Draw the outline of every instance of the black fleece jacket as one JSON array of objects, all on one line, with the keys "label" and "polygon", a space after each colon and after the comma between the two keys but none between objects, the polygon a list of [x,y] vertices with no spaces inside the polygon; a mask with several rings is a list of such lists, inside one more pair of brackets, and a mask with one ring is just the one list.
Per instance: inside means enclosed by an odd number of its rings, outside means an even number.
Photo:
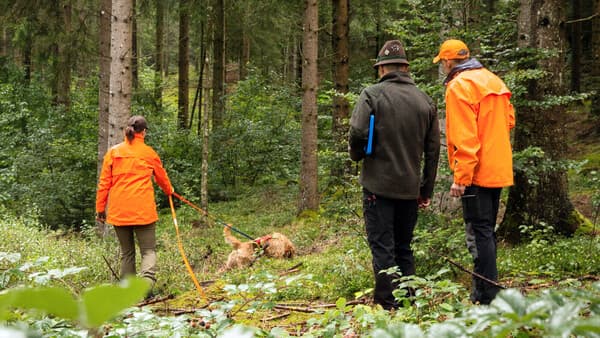
[{"label": "black fleece jacket", "polygon": [[[350,158],[355,161],[363,160],[360,182],[363,187],[371,192],[388,198],[405,199],[428,198],[432,196],[437,170],[440,148],[439,126],[437,116],[437,109],[431,98],[417,88],[407,72],[391,72],[382,77],[378,83],[363,90],[353,111],[350,122],[349,143]],[[375,129],[372,155],[366,156],[364,150],[368,136],[370,114],[375,114]]]}]

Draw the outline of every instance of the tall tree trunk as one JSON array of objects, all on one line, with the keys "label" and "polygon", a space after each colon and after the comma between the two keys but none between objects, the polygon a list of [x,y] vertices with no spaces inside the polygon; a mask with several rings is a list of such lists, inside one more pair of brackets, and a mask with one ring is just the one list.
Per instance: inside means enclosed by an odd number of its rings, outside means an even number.
[{"label": "tall tree trunk", "polygon": [[186,129],[189,115],[189,4],[188,0],[179,0],[179,11],[180,16],[179,29],[179,81],[178,108],[178,125],[179,129]]},{"label": "tall tree trunk", "polygon": [[162,109],[163,63],[164,59],[164,41],[165,19],[164,21],[165,13],[165,2],[161,0],[156,0],[156,20],[155,57],[155,69],[154,94],[154,98],[157,110]]},{"label": "tall tree trunk", "polygon": [[225,60],[224,54],[225,48],[225,28],[224,5],[224,0],[214,0],[214,20],[213,53],[213,93],[212,102],[213,114],[212,118],[214,127],[219,127],[222,123],[224,111],[224,104],[223,100],[224,92],[224,80],[225,76],[224,72]]},{"label": "tall tree trunk", "polygon": [[110,96],[110,76],[111,60],[110,56],[111,50],[111,16],[112,0],[102,0],[101,5],[99,25],[99,56],[99,102],[98,135],[98,149],[97,170],[98,178],[102,167],[103,158],[108,148],[108,123]]},{"label": "tall tree trunk", "polygon": [[131,112],[131,102],[132,76],[131,69],[132,47],[132,15],[133,13],[132,0],[112,0],[112,9],[111,42],[110,94],[109,117],[108,146],[110,147],[123,141],[124,136],[123,131]]},{"label": "tall tree trunk", "polygon": [[7,56],[8,46],[8,38],[7,29],[5,25],[1,23],[0,29],[1,27],[0,53],[0,57],[4,57]]},{"label": "tall tree trunk", "polygon": [[[347,158],[346,134],[348,129],[347,121],[349,114],[349,102],[343,95],[347,94],[349,89],[349,0],[333,0],[332,5],[333,33],[332,37],[333,57],[333,80],[335,84],[336,95],[333,98],[333,119],[332,128],[334,143],[341,158]],[[350,173],[351,163],[346,159],[345,161],[336,161],[331,171],[332,176],[339,177],[343,176],[344,172]]]},{"label": "tall tree trunk", "polygon": [[[111,50],[111,16],[112,0],[102,0],[101,5],[99,23],[99,93],[98,133],[97,172],[97,176],[99,179],[104,156],[108,149],[108,135],[110,92],[110,76],[111,60],[110,56]],[[97,222],[97,233],[103,237],[107,235],[108,231],[108,226],[103,222]]]},{"label": "tall tree trunk", "polygon": [[244,80],[246,78],[247,74],[247,66],[250,60],[250,38],[248,34],[247,28],[243,28],[242,41],[242,46],[240,64],[240,68],[239,72],[240,76],[240,80]]},{"label": "tall tree trunk", "polygon": [[[209,114],[210,110],[208,106],[210,101],[209,87],[207,83],[210,83],[207,78],[206,86],[202,85],[204,92],[204,97],[203,101],[204,109],[204,114],[198,113],[202,118],[200,125],[202,132],[202,153],[201,176],[201,207],[206,211],[208,211],[208,163],[210,154],[209,153],[209,127],[210,121]],[[203,68],[208,69],[209,65],[205,57],[203,61],[204,65]],[[202,220],[206,223],[206,218]],[[204,79],[200,80],[204,83]]]},{"label": "tall tree trunk", "polygon": [[138,88],[138,58],[139,52],[138,54],[137,21],[137,17],[136,0],[132,0],[133,15],[132,16],[132,85],[134,89]]},{"label": "tall tree trunk", "polygon": [[30,15],[27,19],[26,36],[25,35],[24,47],[22,52],[23,56],[24,76],[25,81],[29,84],[31,80],[32,66],[32,59],[33,39],[33,35],[31,31],[32,27],[32,21],[33,19]]},{"label": "tall tree trunk", "polygon": [[[570,89],[578,93],[581,89],[581,61],[583,52],[582,39],[582,22],[573,22],[570,26],[569,32],[571,44],[571,78]],[[572,12],[572,19],[579,19],[582,12],[581,9],[581,0],[571,0]]]},{"label": "tall tree trunk", "polygon": [[[593,19],[592,26],[592,60],[596,60],[594,62],[600,61],[600,15],[596,15]],[[592,98],[592,102],[591,109],[593,115],[600,118],[600,90],[597,89],[595,94]],[[600,68],[596,62],[596,66],[592,66],[591,81],[595,84],[595,88],[600,88]],[[596,6],[595,13],[600,13],[600,0],[596,0]],[[600,119],[597,119],[596,130],[597,134],[600,134]]]},{"label": "tall tree trunk", "polygon": [[303,51],[302,86],[303,90],[302,107],[301,167],[300,172],[300,180],[299,213],[308,210],[317,210],[319,205],[317,166],[317,141],[318,137],[317,122],[318,115],[316,98],[317,94],[318,78],[317,57],[318,59],[318,0],[305,0],[305,7],[303,29]]},{"label": "tall tree trunk", "polygon": [[[574,232],[578,224],[574,215],[575,210],[568,197],[567,174],[564,168],[548,168],[537,175],[537,184],[533,183],[532,177],[527,177],[525,171],[515,171],[515,185],[510,189],[506,214],[499,232],[507,239],[514,242],[521,240],[522,235],[519,230],[519,225],[530,225],[538,227],[543,224],[554,227],[556,231],[569,234]],[[519,47],[552,50],[558,53],[538,61],[532,65],[523,65],[523,68],[535,67],[548,73],[545,77],[530,82],[526,96],[526,100],[541,101],[550,96],[564,95],[566,86],[563,74],[565,62],[565,35],[563,30],[565,9],[561,0],[521,0],[518,22]],[[520,151],[530,146],[539,146],[550,160],[558,161],[564,158],[567,136],[563,127],[567,117],[564,106],[557,105],[549,107],[527,106],[518,108],[518,118],[514,146],[515,151]]]},{"label": "tall tree trunk", "polygon": [[70,45],[72,37],[71,26],[72,11],[71,1],[58,1],[54,2],[57,21],[57,30],[55,46],[55,61],[54,74],[53,95],[55,104],[63,106],[68,109],[70,105],[71,72],[72,60],[72,48]]},{"label": "tall tree trunk", "polygon": [[188,129],[192,128],[193,124],[195,108],[198,107],[198,113],[197,134],[201,135],[202,114],[203,90],[203,82],[205,70],[206,60],[206,52],[205,31],[205,27],[204,23],[201,23],[200,34],[200,46],[201,50],[200,55],[199,69],[199,73],[197,87],[192,106],[192,110]]},{"label": "tall tree trunk", "polygon": [[[375,30],[376,37],[375,38],[375,44],[373,52],[373,59],[377,58],[379,50],[383,44],[383,36],[382,27],[381,1],[377,1],[375,4],[376,25]],[[376,79],[379,77],[378,71],[374,69],[374,75]]]}]

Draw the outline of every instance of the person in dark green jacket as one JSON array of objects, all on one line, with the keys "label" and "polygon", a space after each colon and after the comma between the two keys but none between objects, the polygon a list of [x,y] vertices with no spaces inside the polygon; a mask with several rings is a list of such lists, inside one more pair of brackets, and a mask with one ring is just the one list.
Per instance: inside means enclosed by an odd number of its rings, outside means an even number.
[{"label": "person in dark green jacket", "polygon": [[[408,71],[409,64],[403,47],[399,40],[386,41],[374,65],[381,79],[378,83],[368,87],[362,91],[351,116],[349,136],[349,153],[352,160],[363,162],[359,181],[363,188],[363,209],[368,240],[373,258],[373,268],[375,276],[374,302],[386,309],[399,307],[392,293],[397,286],[397,275],[389,275],[381,271],[397,266],[403,276],[414,275],[415,267],[411,243],[419,209],[430,205],[436,175],[440,149],[440,137],[436,106],[429,96],[417,88]],[[374,115],[374,128],[371,154],[366,153],[371,115]]]}]

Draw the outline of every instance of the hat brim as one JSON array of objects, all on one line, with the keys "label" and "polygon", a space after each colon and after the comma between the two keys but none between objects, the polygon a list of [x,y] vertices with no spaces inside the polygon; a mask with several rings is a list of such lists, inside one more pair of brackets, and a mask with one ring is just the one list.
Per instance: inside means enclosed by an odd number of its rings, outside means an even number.
[{"label": "hat brim", "polygon": [[376,68],[381,65],[392,64],[396,64],[409,65],[409,63],[407,60],[403,59],[390,59],[386,60],[382,60],[378,62],[376,62],[373,66],[373,68]]},{"label": "hat brim", "polygon": [[440,57],[438,54],[433,60],[433,62],[434,64],[439,62],[440,61]]}]

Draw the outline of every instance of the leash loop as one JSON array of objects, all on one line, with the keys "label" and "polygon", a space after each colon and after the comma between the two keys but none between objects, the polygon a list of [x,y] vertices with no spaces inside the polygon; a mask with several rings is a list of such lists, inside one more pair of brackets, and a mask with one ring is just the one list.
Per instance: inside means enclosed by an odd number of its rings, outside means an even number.
[{"label": "leash loop", "polygon": [[169,195],[169,202],[173,221],[176,232],[177,241],[179,250],[189,274],[192,279],[195,286],[198,292],[203,300],[208,302],[206,296],[195,275],[189,263],[184,250],[179,231],[178,223],[176,217],[176,215],[171,195]]}]

